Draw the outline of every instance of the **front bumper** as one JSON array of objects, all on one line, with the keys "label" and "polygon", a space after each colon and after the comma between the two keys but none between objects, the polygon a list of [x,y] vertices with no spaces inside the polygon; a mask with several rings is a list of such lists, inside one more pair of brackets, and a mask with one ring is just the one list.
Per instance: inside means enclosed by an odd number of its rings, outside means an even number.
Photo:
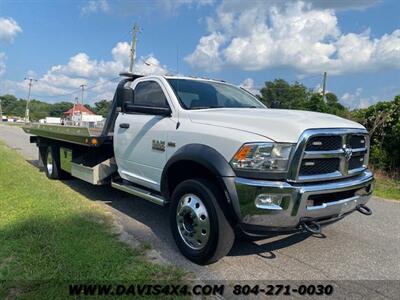
[{"label": "front bumper", "polygon": [[[369,170],[365,170],[364,172],[355,177],[329,182],[319,183],[297,184],[285,182],[254,180],[237,177],[235,180],[235,185],[240,207],[241,220],[240,225],[243,231],[250,233],[275,232],[283,233],[296,231],[300,229],[300,225],[302,221],[311,220],[315,221],[322,225],[339,220],[346,215],[354,211],[358,205],[367,203],[371,196],[373,188],[373,175]],[[263,205],[256,207],[255,200],[259,195],[278,195],[281,200],[279,204]]]}]

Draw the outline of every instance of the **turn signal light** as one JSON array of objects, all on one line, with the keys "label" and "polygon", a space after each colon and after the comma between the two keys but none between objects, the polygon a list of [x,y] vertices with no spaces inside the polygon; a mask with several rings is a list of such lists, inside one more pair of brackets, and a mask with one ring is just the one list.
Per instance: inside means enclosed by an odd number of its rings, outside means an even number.
[{"label": "turn signal light", "polygon": [[248,155],[252,148],[250,145],[245,145],[235,154],[234,159],[239,160],[237,161],[246,159]]}]

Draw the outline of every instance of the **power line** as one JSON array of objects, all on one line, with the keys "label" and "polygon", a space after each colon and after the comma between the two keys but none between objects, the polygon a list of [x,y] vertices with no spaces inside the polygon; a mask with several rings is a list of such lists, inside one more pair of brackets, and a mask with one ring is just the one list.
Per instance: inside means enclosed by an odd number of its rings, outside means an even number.
[{"label": "power line", "polygon": [[87,91],[93,89],[97,87],[102,86],[108,83],[109,82],[115,81],[116,80],[121,78],[119,76],[111,79],[107,79],[106,82],[102,82],[95,85],[91,86],[90,87],[85,89]]},{"label": "power line", "polygon": [[76,89],[72,92],[68,92],[64,94],[47,95],[41,95],[36,94],[34,95],[35,97],[46,98],[50,98],[50,97],[52,98],[65,97],[73,95],[79,92],[81,90],[78,88]]},{"label": "power line", "polygon": [[[34,94],[35,98],[54,98],[65,97],[73,95],[75,95],[81,91],[81,88],[77,88],[75,89],[70,91],[66,93],[60,94],[50,95],[46,95]],[[116,78],[106,79],[105,81],[92,86],[90,86],[87,88],[85,88],[85,91],[87,91],[97,87],[102,86],[110,82],[112,82],[118,79],[120,79],[120,77],[114,77]]]}]

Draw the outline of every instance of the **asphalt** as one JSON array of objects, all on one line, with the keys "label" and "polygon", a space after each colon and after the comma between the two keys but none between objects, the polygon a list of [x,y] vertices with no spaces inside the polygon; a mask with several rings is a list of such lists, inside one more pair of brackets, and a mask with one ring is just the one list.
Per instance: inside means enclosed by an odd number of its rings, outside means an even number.
[{"label": "asphalt", "polygon": [[[149,242],[160,260],[182,267],[189,272],[189,277],[205,280],[215,279],[234,280],[330,280],[400,280],[400,202],[373,197],[369,203],[373,212],[372,216],[365,216],[355,212],[341,221],[325,228],[323,237],[316,237],[300,234],[284,236],[252,242],[248,241],[236,241],[230,253],[218,262],[208,266],[197,266],[180,255],[171,235],[168,222],[168,210],[106,186],[94,186],[79,180],[73,179],[63,182],[91,200],[102,204],[118,220],[124,231],[137,240]],[[0,125],[0,138],[10,147],[21,153],[24,158],[33,164],[37,163],[38,154],[34,145],[30,144],[28,136],[18,127]]]}]

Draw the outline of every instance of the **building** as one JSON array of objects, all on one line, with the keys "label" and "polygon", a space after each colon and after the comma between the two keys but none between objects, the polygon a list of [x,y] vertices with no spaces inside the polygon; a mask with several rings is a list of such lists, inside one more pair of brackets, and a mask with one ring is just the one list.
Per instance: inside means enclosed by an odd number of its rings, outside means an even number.
[{"label": "building", "polygon": [[97,115],[89,109],[83,105],[81,104],[74,104],[74,106],[70,109],[68,111],[64,112],[65,120],[64,125],[82,126],[91,128],[100,126],[104,125],[102,124],[104,119],[101,115]]},{"label": "building", "polygon": [[57,117],[47,117],[43,119],[41,119],[40,118],[39,123],[44,124],[55,124],[57,125],[62,123],[61,118]]},{"label": "building", "polygon": [[74,104],[72,108],[65,112],[64,113],[65,118],[68,120],[73,120],[73,117],[79,115],[79,116],[84,115],[96,115],[93,112],[83,105],[81,104]]}]

